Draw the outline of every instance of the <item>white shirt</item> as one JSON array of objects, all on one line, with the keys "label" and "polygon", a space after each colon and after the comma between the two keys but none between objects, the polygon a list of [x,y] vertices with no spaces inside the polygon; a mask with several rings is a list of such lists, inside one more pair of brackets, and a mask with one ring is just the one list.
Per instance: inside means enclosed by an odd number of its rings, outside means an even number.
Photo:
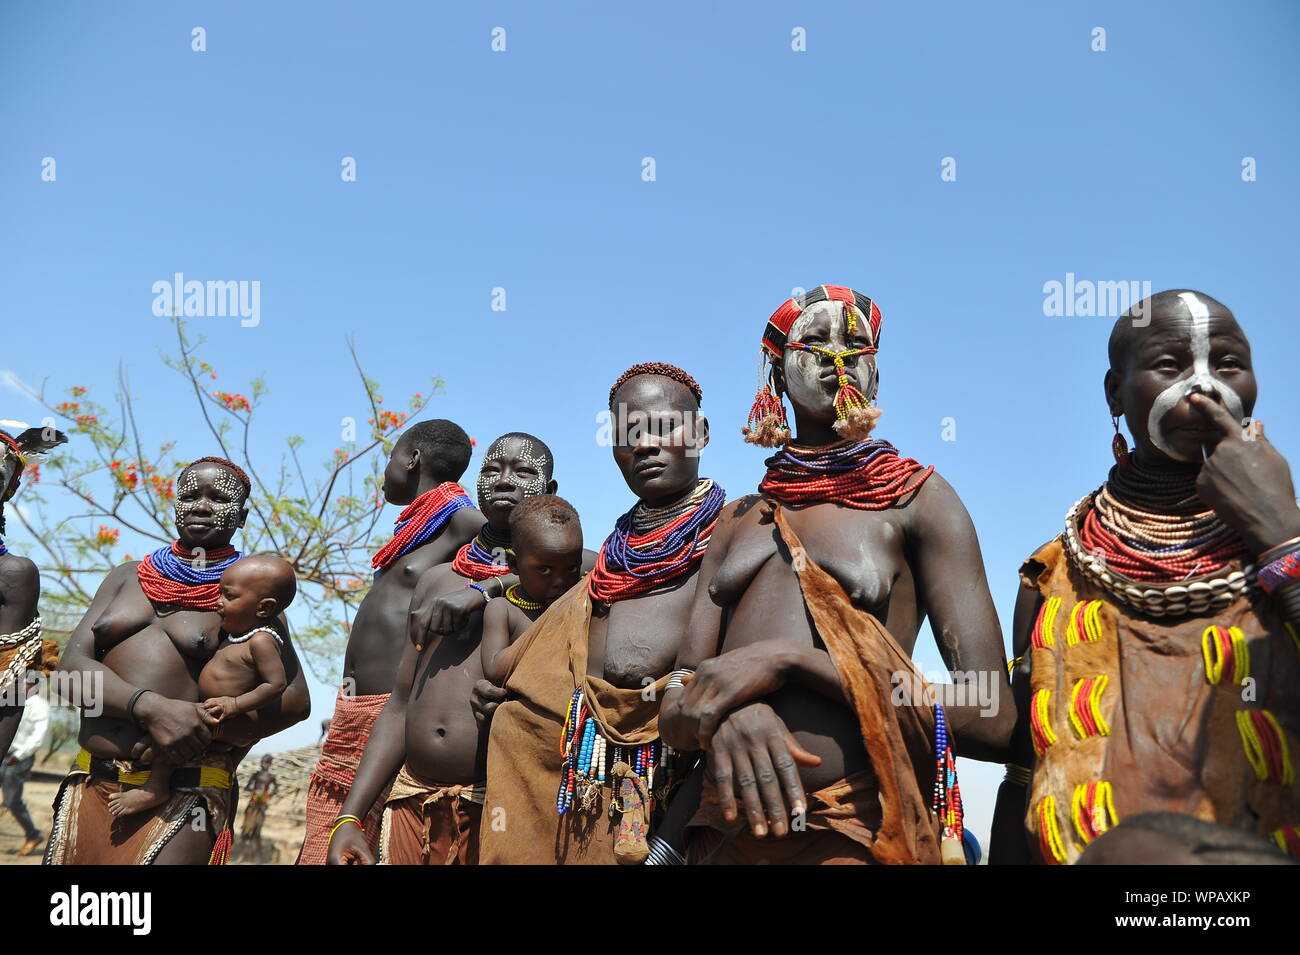
[{"label": "white shirt", "polygon": [[49,704],[39,692],[35,692],[26,698],[20,723],[8,755],[18,761],[34,755],[43,742],[49,726]]}]

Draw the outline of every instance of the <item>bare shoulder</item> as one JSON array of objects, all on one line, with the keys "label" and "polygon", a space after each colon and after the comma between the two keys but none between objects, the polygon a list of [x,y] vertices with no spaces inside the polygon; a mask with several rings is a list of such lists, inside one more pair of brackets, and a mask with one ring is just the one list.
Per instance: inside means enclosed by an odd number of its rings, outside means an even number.
[{"label": "bare shoulder", "polygon": [[39,582],[39,571],[35,563],[28,558],[10,553],[0,557],[0,583],[6,590],[29,587]]},{"label": "bare shoulder", "polygon": [[462,540],[467,541],[476,535],[486,520],[481,511],[473,507],[465,507],[454,512],[450,520],[447,528],[451,535]]},{"label": "bare shoulder", "polygon": [[512,607],[508,600],[500,599],[494,599],[489,601],[483,611],[482,621],[484,626],[500,627],[508,624],[511,616],[510,611]]}]

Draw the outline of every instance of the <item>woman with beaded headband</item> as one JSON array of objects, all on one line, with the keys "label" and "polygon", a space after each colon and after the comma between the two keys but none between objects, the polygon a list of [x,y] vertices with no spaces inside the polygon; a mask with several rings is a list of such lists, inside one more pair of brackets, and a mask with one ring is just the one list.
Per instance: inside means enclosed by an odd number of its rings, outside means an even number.
[{"label": "woman with beaded headband", "polygon": [[[282,651],[289,685],[277,703],[217,724],[198,704],[197,676],[220,642],[220,572],[240,557],[231,542],[246,518],[251,485],[243,470],[228,460],[205,456],[180,471],[175,490],[176,539],[140,560],[123,563],[108,574],[65,646],[61,667],[81,689],[80,751],[58,794],[45,864],[203,864],[213,859],[218,837],[229,831],[235,769],[252,744],[305,718],[311,710],[306,683],[290,643]],[[171,778],[172,795],[161,806],[119,819],[109,812],[108,796],[146,780],[153,749],[161,750],[178,766]],[[287,621],[280,617],[280,631],[288,637]]]},{"label": "woman with beaded headband", "polygon": [[15,437],[0,430],[0,754],[7,752],[21,720],[24,689],[23,670],[39,668],[42,649],[41,624],[38,609],[40,590],[39,570],[30,559],[10,552],[4,542],[5,527],[4,506],[17,492],[30,455],[46,452],[68,440],[65,434],[51,428],[30,428]]},{"label": "woman with beaded headband", "polygon": [[671,855],[652,836],[682,769],[658,733],[659,703],[675,662],[701,576],[700,567],[726,496],[720,485],[700,475],[700,454],[709,441],[709,424],[700,411],[702,392],[696,380],[682,369],[659,361],[633,365],[616,380],[608,393],[611,456],[635,501],[606,537],[591,573],[559,599],[512,645],[501,691],[482,682],[476,692],[484,701],[508,697],[494,710],[489,744],[486,810],[511,820],[505,830],[485,826],[480,860],[486,864],[634,864],[669,861]]},{"label": "woman with beaded headband", "polygon": [[[1300,794],[1294,778],[1300,722],[1300,516],[1287,464],[1255,423],[1248,426],[1257,392],[1248,340],[1229,308],[1200,292],[1171,289],[1141,302],[1113,326],[1104,386],[1115,429],[1114,464],[1104,484],[1069,508],[1063,532],[1023,564],[1014,625],[1014,688],[1020,716],[994,822],[991,861],[996,863],[1185,862],[1187,854],[1169,855],[1148,831],[1152,813],[1182,814],[1270,838],[1279,849],[1300,857]],[[1135,446],[1131,451],[1118,430],[1123,415]]]},{"label": "woman with beaded headband", "polygon": [[[689,861],[723,863],[931,863],[964,861],[960,800],[952,753],[991,759],[1004,748],[1014,717],[1009,706],[999,628],[974,528],[956,493],[939,475],[867,435],[876,422],[876,357],[882,322],[879,306],[851,288],[823,286],[783,304],[769,320],[761,345],[771,364],[770,388],[763,389],[745,435],[752,442],[779,448],[758,490],[724,510],[700,574],[710,582],[696,597],[676,683],[664,696],[662,725],[666,743],[708,753],[704,795],[687,837]],[[909,656],[926,615],[961,692],[944,707],[916,672]],[[793,434],[784,415],[783,397],[793,408]],[[749,827],[732,825],[742,810]]]}]

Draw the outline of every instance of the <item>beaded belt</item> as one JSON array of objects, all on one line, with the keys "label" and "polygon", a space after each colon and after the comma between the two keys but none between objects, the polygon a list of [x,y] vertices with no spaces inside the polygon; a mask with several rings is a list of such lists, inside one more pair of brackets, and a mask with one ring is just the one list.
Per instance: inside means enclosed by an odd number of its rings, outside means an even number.
[{"label": "beaded belt", "polygon": [[[151,776],[151,770],[128,771],[120,769],[117,761],[92,756],[84,747],[77,754],[75,765],[93,778],[109,781],[131,786],[143,786]],[[180,767],[172,773],[170,785],[174,788],[204,788],[231,789],[232,772],[219,767]]]}]

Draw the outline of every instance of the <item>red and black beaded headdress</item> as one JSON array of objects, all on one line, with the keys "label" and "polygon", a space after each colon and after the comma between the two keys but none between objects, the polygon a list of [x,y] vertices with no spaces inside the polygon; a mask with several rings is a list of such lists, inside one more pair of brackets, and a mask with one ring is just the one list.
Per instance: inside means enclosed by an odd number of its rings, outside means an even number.
[{"label": "red and black beaded headdress", "polygon": [[[870,346],[855,351],[859,354],[874,354],[878,348],[883,317],[876,303],[866,296],[848,287],[823,285],[783,302],[767,321],[761,343],[759,388],[746,425],[742,430],[747,442],[769,447],[780,447],[789,440],[790,435],[781,396],[777,394],[772,377],[771,362],[783,358],[786,347],[793,347],[787,338],[795,322],[808,307],[826,301],[840,301],[850,334],[856,333],[859,320],[864,320],[869,334]],[[881,413],[840,373],[840,388],[835,400],[838,420],[834,428],[845,437],[866,437]],[[836,365],[842,371],[842,359],[836,359]]]}]

